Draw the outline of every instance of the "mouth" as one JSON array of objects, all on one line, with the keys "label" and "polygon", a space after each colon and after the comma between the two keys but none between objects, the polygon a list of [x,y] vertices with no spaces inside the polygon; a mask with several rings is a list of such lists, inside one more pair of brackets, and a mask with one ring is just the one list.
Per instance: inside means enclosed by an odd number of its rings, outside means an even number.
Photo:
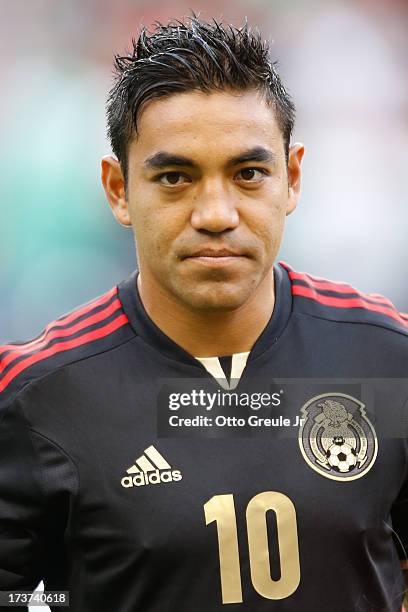
[{"label": "mouth", "polygon": [[244,258],[241,256],[195,256],[193,257],[186,258],[186,261],[190,261],[195,263],[207,265],[207,266],[220,267],[237,263]]},{"label": "mouth", "polygon": [[246,256],[239,252],[235,252],[228,249],[201,249],[193,253],[182,257],[182,260],[205,265],[219,267],[230,265],[242,261]]}]

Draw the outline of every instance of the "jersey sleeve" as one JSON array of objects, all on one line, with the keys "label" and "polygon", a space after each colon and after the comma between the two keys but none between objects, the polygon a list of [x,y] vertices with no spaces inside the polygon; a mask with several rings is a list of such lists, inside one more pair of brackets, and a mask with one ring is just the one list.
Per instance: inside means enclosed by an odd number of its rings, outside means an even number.
[{"label": "jersey sleeve", "polygon": [[[56,583],[52,576],[59,564],[63,564],[63,549],[56,550],[63,541],[63,534],[68,515],[69,499],[69,492],[75,488],[72,472],[72,465],[53,443],[30,428],[19,401],[0,411],[0,591],[23,590],[35,590],[41,580],[44,580],[46,590],[54,589]],[[29,609],[24,606],[12,608],[22,611]],[[10,609],[0,605],[0,610]]]},{"label": "jersey sleeve", "polygon": [[408,478],[402,488],[397,499],[393,505],[391,513],[392,520],[395,537],[395,541],[400,559],[403,560],[408,560]]},{"label": "jersey sleeve", "polygon": [[405,475],[404,480],[398,495],[391,509],[391,516],[394,533],[394,539],[401,562],[408,560],[408,399],[405,400],[403,410],[403,420],[404,424],[402,429],[402,433],[405,449]]}]

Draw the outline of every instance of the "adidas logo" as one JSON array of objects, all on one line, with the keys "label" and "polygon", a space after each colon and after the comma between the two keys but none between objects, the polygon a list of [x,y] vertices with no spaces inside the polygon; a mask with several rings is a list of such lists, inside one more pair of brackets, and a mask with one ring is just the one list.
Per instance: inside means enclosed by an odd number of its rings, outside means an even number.
[{"label": "adidas logo", "polygon": [[135,486],[143,486],[151,484],[156,484],[182,480],[182,473],[178,470],[173,470],[168,463],[152,444],[144,452],[139,458],[135,460],[135,464],[126,470],[129,476],[125,476],[120,480],[123,487],[127,488]]}]

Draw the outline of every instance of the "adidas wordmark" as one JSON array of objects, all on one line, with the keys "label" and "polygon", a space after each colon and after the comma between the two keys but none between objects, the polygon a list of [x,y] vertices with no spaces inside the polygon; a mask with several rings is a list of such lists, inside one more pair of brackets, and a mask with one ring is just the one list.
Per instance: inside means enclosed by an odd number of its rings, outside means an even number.
[{"label": "adidas wordmark", "polygon": [[123,487],[127,488],[135,486],[143,486],[151,484],[156,484],[182,480],[182,473],[178,470],[173,470],[168,463],[152,444],[144,452],[135,462],[131,467],[126,470],[129,475],[122,478],[121,483]]}]

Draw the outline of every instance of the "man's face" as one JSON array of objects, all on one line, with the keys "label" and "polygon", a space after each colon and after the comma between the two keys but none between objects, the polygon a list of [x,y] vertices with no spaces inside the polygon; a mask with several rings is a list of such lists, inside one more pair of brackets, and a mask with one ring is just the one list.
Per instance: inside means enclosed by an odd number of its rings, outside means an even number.
[{"label": "man's face", "polygon": [[299,187],[289,189],[288,181],[299,183],[302,147],[292,148],[288,174],[282,134],[273,113],[257,92],[232,93],[216,92],[209,94],[195,91],[177,94],[148,103],[140,116],[137,135],[129,146],[127,208],[136,241],[142,285],[148,284],[170,294],[187,307],[206,311],[233,310],[247,302],[270,270],[277,255],[282,238],[285,216],[295,209]]}]

